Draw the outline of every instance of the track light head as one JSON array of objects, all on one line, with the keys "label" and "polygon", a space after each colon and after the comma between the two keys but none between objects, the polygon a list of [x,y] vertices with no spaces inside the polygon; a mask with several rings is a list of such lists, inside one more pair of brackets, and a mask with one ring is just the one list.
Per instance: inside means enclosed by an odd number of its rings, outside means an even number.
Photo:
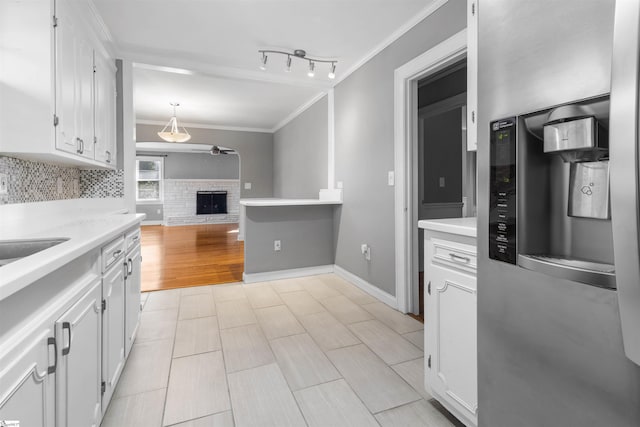
[{"label": "track light head", "polygon": [[315,75],[315,70],[314,72],[315,65],[313,61],[309,61],[309,69],[307,75],[310,77],[314,77]]},{"label": "track light head", "polygon": [[331,79],[335,79],[336,74],[335,76],[336,65],[335,63],[331,63],[331,66],[330,71],[328,74],[328,78]]},{"label": "track light head", "polygon": [[266,70],[266,66],[268,58],[265,52],[262,52],[262,56],[261,60],[260,69],[264,71]]},{"label": "track light head", "polygon": [[292,59],[290,55],[288,55],[287,58],[286,63],[285,72],[291,72],[291,65]]}]

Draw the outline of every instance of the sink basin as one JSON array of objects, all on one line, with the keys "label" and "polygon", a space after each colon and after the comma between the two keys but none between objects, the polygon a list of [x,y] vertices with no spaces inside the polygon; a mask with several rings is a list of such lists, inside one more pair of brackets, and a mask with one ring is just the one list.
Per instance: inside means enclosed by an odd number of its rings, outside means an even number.
[{"label": "sink basin", "polygon": [[0,267],[5,265],[59,244],[69,240],[68,238],[52,238],[48,239],[32,239],[10,240],[0,241]]}]

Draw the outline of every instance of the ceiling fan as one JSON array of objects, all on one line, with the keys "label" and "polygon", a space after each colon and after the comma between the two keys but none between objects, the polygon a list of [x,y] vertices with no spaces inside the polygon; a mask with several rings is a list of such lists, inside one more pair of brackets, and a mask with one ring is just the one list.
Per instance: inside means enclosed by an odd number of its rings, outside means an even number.
[{"label": "ceiling fan", "polygon": [[215,145],[213,145],[210,150],[210,154],[212,155],[229,154],[237,154],[235,150],[228,148]]}]

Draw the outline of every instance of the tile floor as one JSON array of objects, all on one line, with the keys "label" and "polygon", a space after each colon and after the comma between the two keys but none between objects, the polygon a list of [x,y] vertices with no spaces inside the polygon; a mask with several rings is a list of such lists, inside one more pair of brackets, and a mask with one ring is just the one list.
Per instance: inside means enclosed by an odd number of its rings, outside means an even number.
[{"label": "tile floor", "polygon": [[236,284],[187,288],[144,294],[145,304],[137,339],[101,427],[149,426],[214,427],[357,426],[461,426],[423,389],[423,324],[392,309],[333,274],[246,285]]}]

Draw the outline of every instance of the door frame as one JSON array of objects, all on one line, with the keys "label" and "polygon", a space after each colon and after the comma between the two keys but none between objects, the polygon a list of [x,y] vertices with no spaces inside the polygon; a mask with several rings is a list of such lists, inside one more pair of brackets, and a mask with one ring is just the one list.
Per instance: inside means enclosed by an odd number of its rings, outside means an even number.
[{"label": "door frame", "polygon": [[394,166],[396,178],[395,187],[395,250],[396,294],[397,309],[405,314],[413,309],[414,298],[411,285],[418,282],[417,264],[418,258],[417,210],[418,206],[417,194],[418,190],[416,183],[418,171],[417,146],[417,109],[417,81],[435,73],[467,57],[467,34],[465,28],[394,71]]}]

